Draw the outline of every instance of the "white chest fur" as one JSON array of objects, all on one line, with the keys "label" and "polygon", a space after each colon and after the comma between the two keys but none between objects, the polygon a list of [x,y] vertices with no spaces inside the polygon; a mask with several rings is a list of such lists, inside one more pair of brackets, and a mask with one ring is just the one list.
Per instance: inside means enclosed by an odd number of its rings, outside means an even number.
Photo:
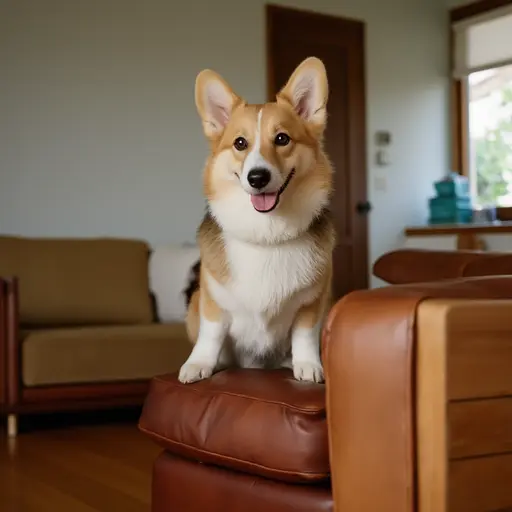
[{"label": "white chest fur", "polygon": [[312,302],[321,291],[317,282],[324,262],[322,256],[312,239],[299,239],[274,246],[260,246],[237,240],[229,240],[226,244],[226,254],[229,264],[231,277],[228,283],[221,285],[212,278],[208,280],[209,290],[213,297],[226,314],[226,320],[229,324],[229,331],[238,350],[256,355],[263,355],[278,348],[285,349],[289,341],[288,334],[295,318],[297,312],[302,305]]}]

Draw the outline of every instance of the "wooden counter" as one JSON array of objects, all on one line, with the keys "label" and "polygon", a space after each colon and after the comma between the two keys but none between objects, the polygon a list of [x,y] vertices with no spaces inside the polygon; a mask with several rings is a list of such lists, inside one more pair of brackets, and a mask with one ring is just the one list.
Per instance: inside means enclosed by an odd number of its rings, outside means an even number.
[{"label": "wooden counter", "polygon": [[[437,237],[449,237],[456,240],[454,249],[463,250],[484,250],[488,249],[485,239],[485,235],[506,235],[510,236],[512,233],[512,221],[497,221],[490,223],[459,224],[412,226],[405,229],[405,234],[407,241],[414,238]],[[512,242],[510,249],[512,251]]]}]

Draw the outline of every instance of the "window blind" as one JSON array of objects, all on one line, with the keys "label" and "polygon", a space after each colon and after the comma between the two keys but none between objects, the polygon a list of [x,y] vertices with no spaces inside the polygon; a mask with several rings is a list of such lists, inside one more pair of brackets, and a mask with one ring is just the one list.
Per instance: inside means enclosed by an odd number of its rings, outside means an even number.
[{"label": "window blind", "polygon": [[458,78],[465,78],[471,73],[485,69],[512,64],[512,5],[504,8],[498,9],[476,17],[466,19],[453,25],[454,39],[454,75]]}]

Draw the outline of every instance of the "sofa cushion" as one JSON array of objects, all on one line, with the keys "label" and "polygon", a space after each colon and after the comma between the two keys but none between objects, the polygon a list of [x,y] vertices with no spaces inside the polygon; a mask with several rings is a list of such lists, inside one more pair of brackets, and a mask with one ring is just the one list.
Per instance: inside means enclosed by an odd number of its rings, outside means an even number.
[{"label": "sofa cushion", "polygon": [[145,242],[135,240],[113,239],[72,239],[30,238],[3,236],[0,240],[0,276],[5,277],[15,276],[19,278],[20,298],[20,317],[22,324],[34,325],[134,324],[151,322],[153,318],[152,304],[150,299],[148,270],[149,248]]},{"label": "sofa cushion", "polygon": [[22,373],[23,383],[28,386],[74,383],[108,382],[126,380],[149,379],[156,375],[178,370],[190,353],[192,346],[188,340],[184,323],[177,324],[153,324],[142,326],[120,326],[49,329],[30,331],[23,331],[22,352]]},{"label": "sofa cushion", "polygon": [[231,369],[214,374],[210,379],[190,384],[181,384],[175,375],[161,376],[153,378],[140,421],[140,429],[169,451],[177,455],[266,477],[292,482],[306,482],[324,481],[330,477],[324,385],[296,381],[290,370],[247,370]]}]

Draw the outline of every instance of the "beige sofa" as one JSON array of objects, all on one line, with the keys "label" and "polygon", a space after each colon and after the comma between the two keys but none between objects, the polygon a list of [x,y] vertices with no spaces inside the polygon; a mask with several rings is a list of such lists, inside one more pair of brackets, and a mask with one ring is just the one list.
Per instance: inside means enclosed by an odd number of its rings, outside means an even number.
[{"label": "beige sofa", "polygon": [[150,247],[143,241],[125,239],[59,239],[0,236],[0,354],[0,410],[8,415],[10,433],[16,435],[17,414],[46,410],[104,407],[141,403],[146,393],[148,380],[157,375],[178,369],[190,352],[191,347],[182,321],[163,323],[157,318],[155,300],[150,291],[149,272]]}]

